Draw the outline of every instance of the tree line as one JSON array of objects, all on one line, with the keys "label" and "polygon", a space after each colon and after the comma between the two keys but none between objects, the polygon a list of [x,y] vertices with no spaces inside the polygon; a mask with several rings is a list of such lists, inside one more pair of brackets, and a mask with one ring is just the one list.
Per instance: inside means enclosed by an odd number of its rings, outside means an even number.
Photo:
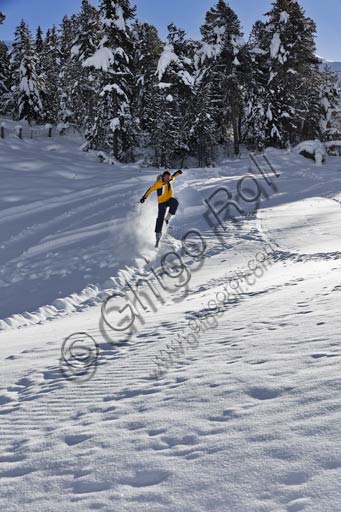
[{"label": "tree line", "polygon": [[[83,150],[95,149],[108,152],[115,160],[129,162],[142,155],[149,164],[165,167],[181,166],[187,156],[197,157],[200,166],[212,165],[217,146],[231,144],[235,155],[239,154],[241,144],[246,144],[248,148],[261,150],[268,146],[283,147],[308,139],[328,140],[340,137],[335,115],[338,110],[339,94],[336,76],[328,67],[321,71],[315,48],[316,24],[305,13],[297,0],[275,0],[265,15],[265,21],[256,21],[249,37],[245,41],[239,17],[224,0],[219,0],[207,13],[200,29],[201,41],[188,38],[183,30],[170,22],[166,41],[162,41],[155,27],[136,18],[136,10],[128,0],[101,0],[98,8],[83,0],[80,12],[70,17],[64,16],[60,26],[47,29],[45,36],[39,26],[34,39],[24,19],[15,30],[13,43],[9,46],[0,40],[0,113],[16,120],[26,119],[30,125],[45,123],[58,124],[60,128],[73,127],[84,136]],[[0,12],[0,25],[6,17]]]}]

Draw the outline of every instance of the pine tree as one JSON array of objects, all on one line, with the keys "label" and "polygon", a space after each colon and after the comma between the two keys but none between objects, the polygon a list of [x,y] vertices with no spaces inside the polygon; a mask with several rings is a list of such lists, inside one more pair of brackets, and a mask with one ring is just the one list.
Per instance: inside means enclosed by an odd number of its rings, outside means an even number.
[{"label": "pine tree", "polygon": [[40,26],[38,26],[36,34],[35,45],[36,53],[39,55],[41,55],[43,51],[44,47],[43,34],[42,30]]},{"label": "pine tree", "polygon": [[11,97],[11,77],[10,68],[9,53],[7,45],[2,41],[0,41],[0,112],[2,115],[6,115],[10,113]]},{"label": "pine tree", "polygon": [[[272,10],[267,13],[268,19],[265,25],[259,25],[260,29],[258,36],[258,48],[266,54],[261,53],[256,60],[256,68],[260,63],[262,75],[256,70],[251,105],[259,107],[260,116],[249,111],[249,116],[246,124],[253,125],[252,133],[260,129],[262,136],[267,144],[283,147],[289,143],[294,143],[304,138],[318,135],[319,105],[319,83],[320,79],[315,49],[314,37],[316,30],[315,23],[309,18],[305,17],[304,12],[296,0],[277,0],[273,5]],[[258,94],[256,88],[257,80],[260,85]]]},{"label": "pine tree", "polygon": [[81,12],[77,18],[77,26],[76,35],[71,48],[69,65],[65,71],[66,79],[69,83],[67,99],[68,110],[72,112],[72,123],[83,132],[89,128],[94,122],[95,112],[96,91],[99,86],[99,72],[82,65],[96,50],[100,41],[101,35],[99,14],[98,10],[89,3],[88,0],[82,0]]},{"label": "pine tree", "polygon": [[72,101],[72,89],[77,77],[77,72],[71,62],[72,58],[71,49],[72,49],[74,40],[77,34],[77,16],[74,15],[70,18],[64,15],[59,31],[59,63],[60,61],[58,80],[58,93],[57,93],[59,104],[57,117],[62,126],[67,127],[75,125],[74,113],[70,108]]},{"label": "pine tree", "polygon": [[157,112],[158,118],[157,128],[152,135],[153,142],[157,149],[157,163],[164,167],[171,167],[175,159],[180,158],[182,166],[185,155],[189,152],[190,116],[190,106],[194,92],[194,64],[189,43],[185,38],[185,32],[171,23],[168,27],[168,43],[164,48],[159,60],[157,68],[157,73],[159,81],[158,86],[159,91],[156,97],[158,104]]},{"label": "pine tree", "polygon": [[[9,51],[7,45],[2,41],[0,41],[0,113],[3,115],[9,114],[10,110],[11,94],[10,90],[11,86],[11,75],[10,70]],[[0,26],[6,18],[4,14],[0,10]]]},{"label": "pine tree", "polygon": [[13,77],[18,78],[20,64],[24,55],[25,50],[29,43],[29,29],[23,19],[20,24],[16,29],[14,35],[14,39],[10,53],[10,58],[11,72],[13,72]]},{"label": "pine tree", "polygon": [[202,88],[207,88],[207,84],[211,84],[208,91],[211,96],[207,101],[215,104],[214,120],[218,136],[221,143],[229,141],[232,128],[235,155],[239,153],[240,126],[240,119],[242,114],[243,96],[242,90],[243,76],[243,44],[240,22],[236,14],[223,0],[219,0],[216,6],[211,8],[206,14],[205,23],[201,26],[202,42],[197,58],[197,62],[200,70],[199,77]]},{"label": "pine tree", "polygon": [[189,143],[192,153],[198,156],[199,167],[205,167],[212,164],[213,154],[213,149],[218,143],[215,120],[216,111],[211,100],[213,96],[212,89],[213,85],[208,80],[203,86],[200,82],[196,82],[193,99],[190,105],[190,113],[191,115],[189,137]]},{"label": "pine tree", "polygon": [[260,150],[264,148],[267,143],[268,132],[267,127],[271,121],[268,117],[268,107],[271,102],[270,98],[271,94],[268,84],[269,76],[269,57],[268,34],[266,24],[258,20],[254,25],[251,32],[247,47],[248,53],[250,57],[250,78],[246,88],[244,114],[242,122],[242,140],[246,142],[249,146]]},{"label": "pine tree", "polygon": [[35,44],[34,46],[35,48],[35,52],[37,56],[38,60],[36,68],[37,73],[40,77],[43,73],[43,69],[42,66],[43,62],[42,62],[44,47],[43,33],[41,28],[39,25],[36,32]]},{"label": "pine tree", "polygon": [[23,20],[15,32],[15,38],[10,58],[11,68],[14,80],[14,119],[26,119],[30,125],[35,121],[41,120],[43,113],[43,108],[41,96],[45,85],[43,80],[38,74],[36,69],[38,62],[38,58],[35,52],[32,37],[29,28]]},{"label": "pine tree", "polygon": [[78,19],[76,15],[72,15],[70,18],[65,15],[62,20],[59,30],[59,37],[60,59],[60,63],[61,67],[68,63],[71,55],[71,50],[73,46],[75,38],[77,34],[78,24]]},{"label": "pine tree", "polygon": [[71,50],[71,54],[76,57],[82,62],[93,54],[96,50],[99,44],[101,35],[100,30],[100,24],[99,11],[86,0],[82,0],[81,11],[77,17],[75,38],[72,42]]},{"label": "pine tree", "polygon": [[321,108],[320,115],[320,122],[319,124],[322,140],[332,140],[340,137],[341,133],[337,124],[336,116],[339,111],[340,95],[340,90],[338,84],[338,79],[337,74],[332,71],[330,67],[325,66],[321,74],[320,97],[320,104]]},{"label": "pine tree", "polygon": [[97,99],[96,114],[93,124],[86,135],[89,146],[93,145],[97,148],[112,148],[112,153],[117,161],[126,158],[129,147],[133,145],[133,135],[131,115],[131,96],[133,76],[132,72],[133,60],[133,46],[131,38],[131,33],[128,22],[134,18],[136,8],[131,8],[129,0],[102,0],[100,4],[100,12],[102,16],[103,36],[94,55],[84,61],[83,66],[88,66],[98,70],[100,75],[100,87]]},{"label": "pine tree", "polygon": [[36,68],[38,61],[37,56],[35,55],[32,47],[29,47],[22,61],[20,68],[20,76],[18,106],[19,119],[24,119],[28,121],[31,126],[33,121],[40,121],[43,117],[43,106],[41,98],[41,94],[44,88],[44,82],[38,74]]},{"label": "pine tree", "polygon": [[43,51],[41,55],[41,66],[45,82],[48,86],[45,90],[43,95],[44,115],[44,121],[51,123],[56,123],[58,118],[59,100],[59,74],[61,62],[59,46],[59,41],[56,27],[54,25],[52,28],[47,30],[44,42]]},{"label": "pine tree", "polygon": [[133,26],[132,35],[134,46],[134,59],[133,70],[134,78],[132,109],[133,124],[135,132],[135,138],[139,147],[145,148],[151,145],[151,134],[155,133],[158,119],[158,98],[159,92],[157,89],[158,79],[156,73],[157,66],[163,47],[156,28],[148,23],[143,23],[135,22]]}]

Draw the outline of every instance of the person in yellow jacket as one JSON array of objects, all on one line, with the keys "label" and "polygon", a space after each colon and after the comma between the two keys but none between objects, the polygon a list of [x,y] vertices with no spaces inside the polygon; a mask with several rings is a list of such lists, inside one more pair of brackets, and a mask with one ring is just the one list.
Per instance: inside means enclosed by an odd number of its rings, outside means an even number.
[{"label": "person in yellow jacket", "polygon": [[[146,192],[140,200],[143,204],[145,201],[153,191],[157,191],[158,199],[158,215],[155,226],[156,240],[156,248],[161,237],[163,224],[164,220],[168,224],[171,218],[176,212],[179,204],[177,199],[173,197],[173,192],[172,183],[176,177],[182,174],[183,171],[179,170],[172,174],[168,171],[164,171],[162,175],[158,176],[156,181]],[[167,208],[169,208],[169,212],[165,218]]]}]

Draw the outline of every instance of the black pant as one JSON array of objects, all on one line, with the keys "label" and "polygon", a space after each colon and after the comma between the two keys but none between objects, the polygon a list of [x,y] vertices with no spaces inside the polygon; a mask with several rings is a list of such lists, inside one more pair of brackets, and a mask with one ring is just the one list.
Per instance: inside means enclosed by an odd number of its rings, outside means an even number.
[{"label": "black pant", "polygon": [[179,204],[176,198],[170,198],[169,200],[158,204],[158,216],[156,221],[155,232],[157,233],[161,233],[167,207],[169,207],[169,213],[174,216],[176,212]]}]

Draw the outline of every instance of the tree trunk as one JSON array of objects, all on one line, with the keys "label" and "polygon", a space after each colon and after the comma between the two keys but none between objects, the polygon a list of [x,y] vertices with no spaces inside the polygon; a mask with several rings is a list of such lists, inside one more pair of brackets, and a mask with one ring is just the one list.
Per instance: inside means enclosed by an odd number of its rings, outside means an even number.
[{"label": "tree trunk", "polygon": [[118,160],[118,133],[116,129],[113,135],[113,153],[116,160]]},{"label": "tree trunk", "polygon": [[231,91],[229,98],[229,103],[231,111],[231,118],[233,131],[234,147],[234,153],[236,156],[240,154],[239,143],[240,140],[239,135],[239,124],[240,114],[239,116],[240,108],[239,101],[235,98],[238,98],[238,91],[235,85]]},{"label": "tree trunk", "polygon": [[236,115],[234,113],[232,108],[232,124],[233,128],[234,144],[234,153],[235,155],[239,155],[240,151],[239,146],[239,128],[238,119]]},{"label": "tree trunk", "polygon": [[[118,160],[119,155],[118,146],[118,132],[117,128],[116,128],[113,135],[113,153],[116,160]],[[117,98],[117,94],[115,90],[113,94],[114,94],[113,101],[114,109],[113,109],[116,115],[117,115],[118,111]]]},{"label": "tree trunk", "polygon": [[182,170],[184,163],[185,157],[185,153],[183,150],[181,158],[181,163],[180,167]]}]

